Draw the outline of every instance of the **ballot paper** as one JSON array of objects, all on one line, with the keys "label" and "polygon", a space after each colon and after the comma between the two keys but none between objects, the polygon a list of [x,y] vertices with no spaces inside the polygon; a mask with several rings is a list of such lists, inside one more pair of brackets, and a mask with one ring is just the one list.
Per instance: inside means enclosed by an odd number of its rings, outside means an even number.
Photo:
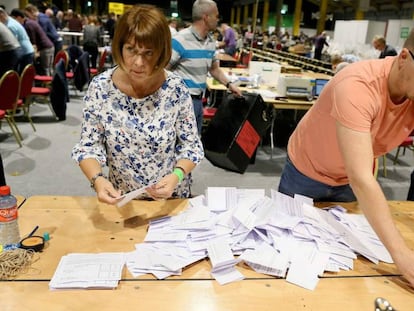
[{"label": "ballot paper", "polygon": [[136,245],[136,251],[127,254],[127,269],[135,276],[150,273],[160,279],[175,275],[180,275],[185,267],[207,257],[211,264],[211,274],[220,285],[245,279],[237,267],[241,262],[257,272],[283,278],[288,282],[310,290],[315,290],[322,274],[326,271],[333,272],[353,269],[353,262],[359,254],[376,263],[380,261],[393,262],[389,254],[362,214],[348,214],[346,209],[339,206],[323,209],[314,207],[312,199],[302,196],[290,197],[271,189],[271,197],[266,197],[263,190],[241,189],[230,187],[211,187],[206,190],[205,195],[190,199],[187,209],[177,215],[151,220],[144,242]]},{"label": "ballot paper", "polygon": [[146,192],[146,188],[147,188],[155,184],[156,183],[152,183],[145,186],[143,187],[129,192],[117,198],[121,200],[116,204],[118,208],[123,206],[132,200],[136,198],[140,195]]},{"label": "ballot paper", "polygon": [[121,277],[123,268],[125,264],[125,257],[124,253],[99,253],[95,254],[77,253],[73,253],[62,257],[49,284],[49,288],[52,290],[59,289],[112,289],[116,288]]}]

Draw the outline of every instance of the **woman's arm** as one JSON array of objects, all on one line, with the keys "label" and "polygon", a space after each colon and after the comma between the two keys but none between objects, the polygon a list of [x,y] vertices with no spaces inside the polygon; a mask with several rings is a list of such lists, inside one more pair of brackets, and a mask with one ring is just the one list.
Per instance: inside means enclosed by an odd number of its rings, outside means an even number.
[{"label": "woman's arm", "polygon": [[115,199],[121,195],[121,191],[115,189],[112,184],[108,179],[107,176],[102,173],[102,167],[96,159],[92,158],[83,159],[79,164],[82,171],[89,181],[92,188],[96,191],[99,201],[110,204],[116,204],[119,200]]}]

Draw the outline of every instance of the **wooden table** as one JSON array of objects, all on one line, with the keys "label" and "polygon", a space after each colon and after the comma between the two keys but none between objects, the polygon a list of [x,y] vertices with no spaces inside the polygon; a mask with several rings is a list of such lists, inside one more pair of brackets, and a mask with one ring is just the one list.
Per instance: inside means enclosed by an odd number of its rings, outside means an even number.
[{"label": "wooden table", "polygon": [[[385,297],[398,310],[411,310],[414,305],[414,290],[407,285],[399,275],[394,265],[382,263],[375,265],[364,259],[355,260],[355,270],[336,273],[324,273],[315,291],[305,290],[284,280],[256,273],[246,266],[238,266],[239,270],[246,276],[246,280],[221,286],[210,277],[210,265],[207,259],[183,269],[183,274],[163,280],[158,280],[148,275],[134,279],[125,268],[117,290],[81,290],[49,291],[48,284],[62,255],[77,252],[128,252],[134,249],[135,244],[141,242],[145,236],[149,220],[166,215],[176,214],[186,207],[186,200],[170,200],[158,202],[140,201],[133,201],[121,209],[97,202],[96,197],[35,196],[29,198],[20,209],[19,222],[21,232],[29,232],[35,225],[39,225],[38,233],[49,232],[51,239],[39,258],[28,272],[19,276],[17,280],[0,282],[0,292],[1,310],[92,310],[169,310],[276,310],[374,310],[374,300],[378,297]],[[414,222],[414,202],[390,202],[393,215],[398,227],[411,246],[414,247],[414,234],[412,229]],[[353,204],[345,204],[350,211],[359,212]]]},{"label": "wooden table", "polygon": [[237,63],[237,61],[235,58],[230,55],[223,53],[217,53],[215,57],[215,59],[219,61],[219,66],[222,67],[236,67]]}]

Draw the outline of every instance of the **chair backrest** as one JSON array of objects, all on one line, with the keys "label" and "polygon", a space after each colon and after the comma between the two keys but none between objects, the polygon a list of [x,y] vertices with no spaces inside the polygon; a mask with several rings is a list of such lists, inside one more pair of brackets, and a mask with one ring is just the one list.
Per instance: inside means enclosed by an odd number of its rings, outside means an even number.
[{"label": "chair backrest", "polygon": [[1,93],[0,102],[0,110],[15,110],[19,96],[20,82],[19,74],[15,70],[10,70],[3,74],[0,80],[0,95]]},{"label": "chair backrest", "polygon": [[26,98],[27,96],[31,94],[31,90],[33,86],[35,74],[36,74],[34,65],[32,64],[28,64],[24,69],[20,77],[20,93],[19,98],[22,99]]},{"label": "chair backrest", "polygon": [[107,52],[106,48],[105,48],[102,53],[99,61],[98,70],[100,72],[102,72],[104,69],[105,64],[107,55],[108,52]]},{"label": "chair backrest", "polygon": [[58,51],[54,59],[54,66],[56,66],[60,59],[63,59],[65,67],[65,69],[66,71],[69,63],[69,55],[65,50],[61,50],[59,51]]}]

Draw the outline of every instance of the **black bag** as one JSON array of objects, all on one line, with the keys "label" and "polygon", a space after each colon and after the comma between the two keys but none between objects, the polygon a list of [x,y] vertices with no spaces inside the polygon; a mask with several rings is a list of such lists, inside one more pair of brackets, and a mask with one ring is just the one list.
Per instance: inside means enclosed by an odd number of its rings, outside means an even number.
[{"label": "black bag", "polygon": [[248,165],[255,156],[255,152],[259,144],[262,137],[273,121],[273,109],[272,105],[266,104],[260,95],[256,94],[246,93],[241,98],[231,95],[225,97],[212,120],[210,122],[202,137],[206,158],[214,165],[241,173],[244,173]]}]

